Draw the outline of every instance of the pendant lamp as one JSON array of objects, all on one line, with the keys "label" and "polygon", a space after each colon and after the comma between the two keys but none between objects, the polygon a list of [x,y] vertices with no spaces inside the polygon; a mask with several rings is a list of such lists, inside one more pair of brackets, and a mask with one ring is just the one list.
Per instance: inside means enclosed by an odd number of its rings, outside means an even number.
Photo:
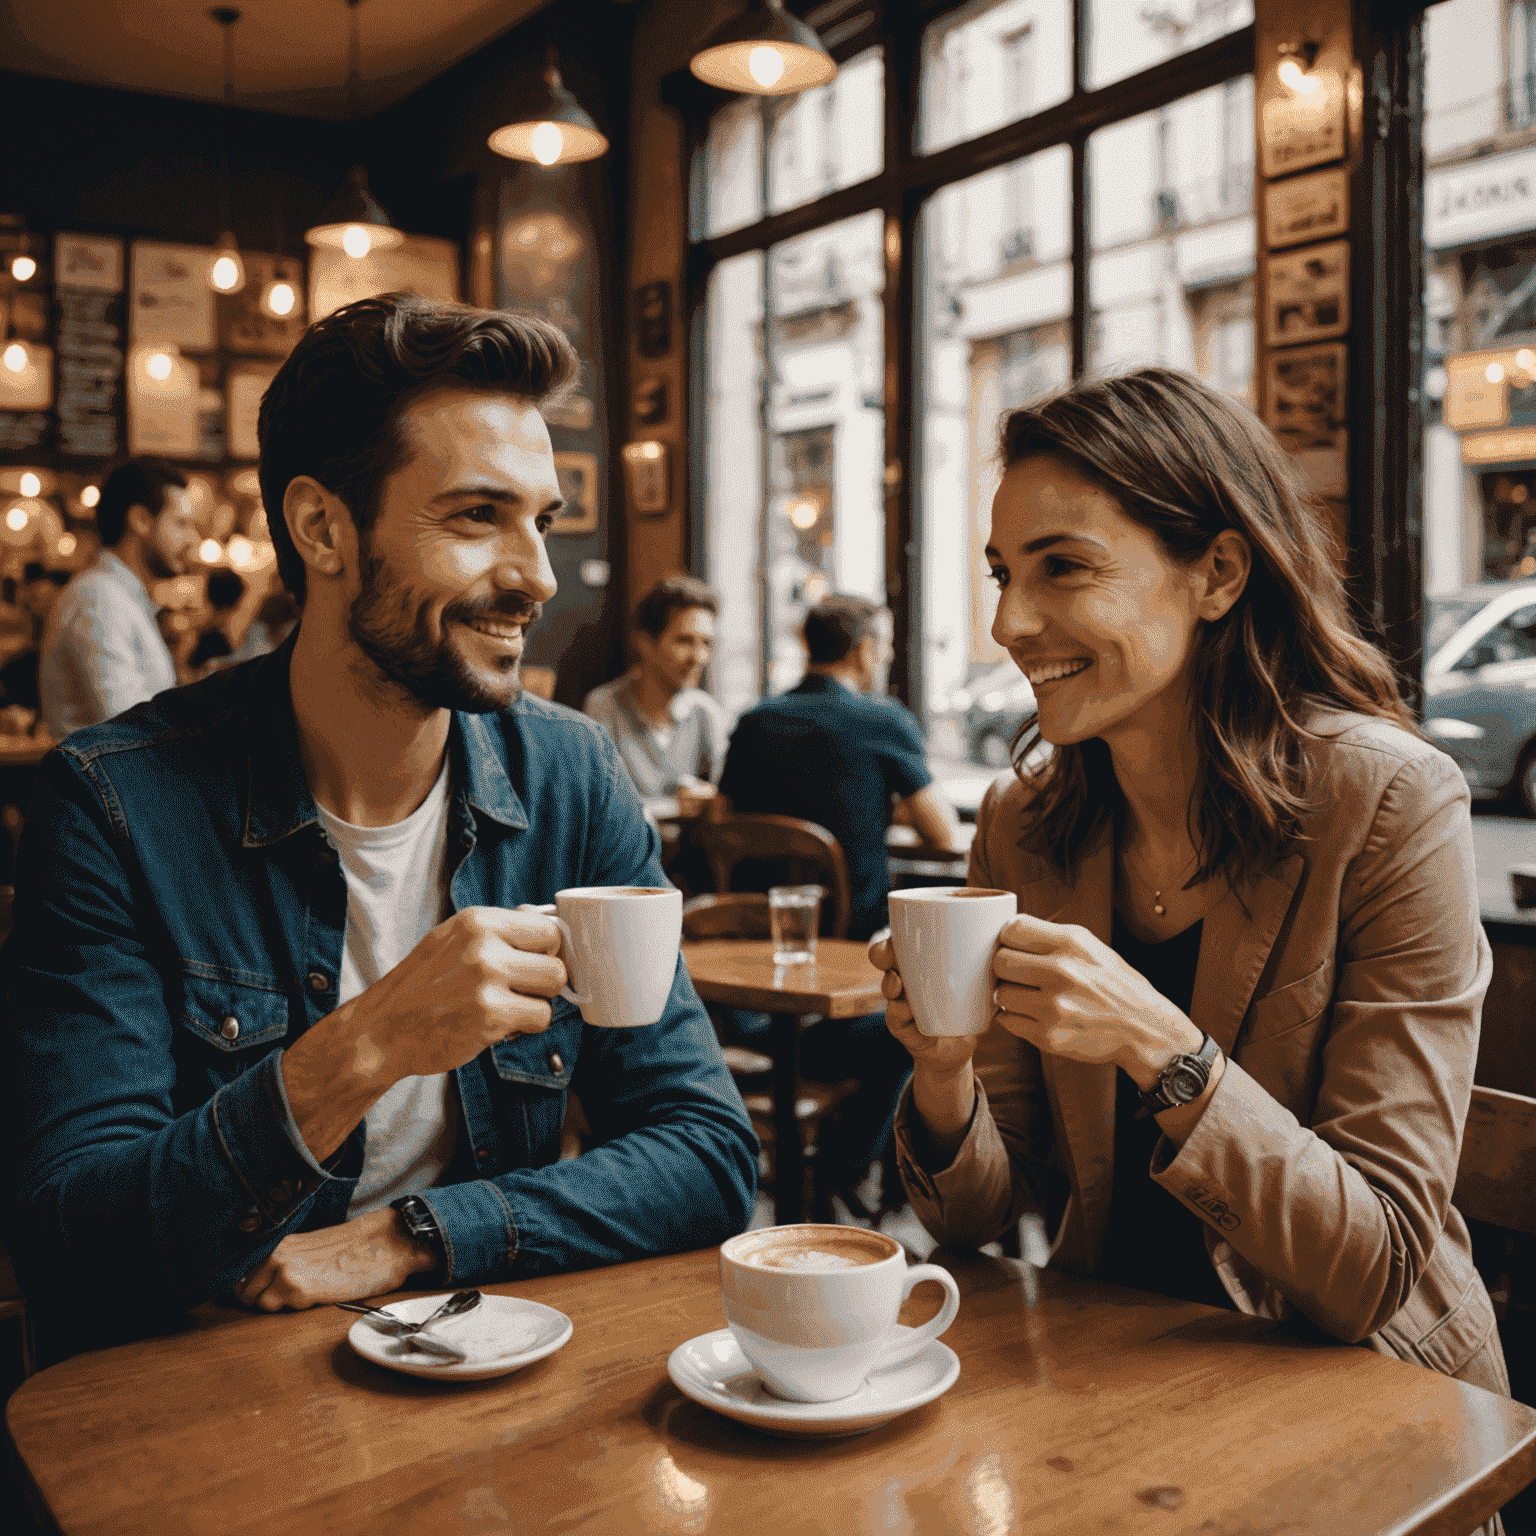
[{"label": "pendant lamp", "polygon": [[[305,241],[311,245],[340,248],[353,258],[365,257],[371,250],[393,248],[402,244],[405,237],[391,222],[386,212],[370,192],[366,170],[357,163],[348,172],[346,184],[322,212],[316,224],[305,232]],[[348,88],[349,117],[355,137],[359,111],[360,72],[360,25],[358,9],[361,0],[346,0],[349,11],[349,65]]]},{"label": "pendant lamp", "polygon": [[788,95],[828,83],[837,75],[837,66],[812,28],[784,10],[782,0],[750,0],[745,11],[707,35],[690,61],[691,72],[706,83],[728,91],[765,95]]},{"label": "pendant lamp", "polygon": [[488,139],[489,148],[501,156],[548,166],[590,160],[602,156],[609,149],[609,141],[563,83],[553,46],[549,48],[542,81],[519,98],[513,120],[492,132]]},{"label": "pendant lamp", "polygon": [[219,186],[219,199],[221,232],[209,270],[209,284],[217,293],[232,294],[239,292],[245,285],[245,270],[231,226],[229,172],[229,122],[233,97],[233,28],[242,16],[240,10],[229,7],[214,7],[207,14],[221,26],[223,33],[223,104],[221,112],[221,140]]}]

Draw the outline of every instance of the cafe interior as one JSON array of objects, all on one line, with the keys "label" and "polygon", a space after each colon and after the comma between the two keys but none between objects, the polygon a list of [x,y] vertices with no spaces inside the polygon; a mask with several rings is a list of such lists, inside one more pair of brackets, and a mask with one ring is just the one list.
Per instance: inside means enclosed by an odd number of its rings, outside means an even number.
[{"label": "cafe interior", "polygon": [[[1158,363],[1188,371],[1258,415],[1324,507],[1356,617],[1394,664],[1426,733],[1467,775],[1491,973],[1455,1195],[1496,1314],[1512,1399],[1283,1323],[1061,1276],[1037,1217],[978,1252],[934,1251],[887,1150],[852,1201],[818,1184],[817,1138],[859,1085],[800,1074],[801,1032],[882,1009],[881,977],[848,932],[848,872],[836,839],[812,824],[734,829],[685,792],[646,801],[684,906],[684,958],[711,1013],[755,1009],[768,1027],[724,1049],[761,1146],[754,1228],[828,1218],[915,1262],[935,1257],[961,1298],[956,1322],[865,1415],[767,1395],[718,1328],[727,1261],[709,1251],[485,1285],[555,1318],[511,1367],[421,1382],[347,1341],[368,1326],[330,1306],[263,1316],[205,1301],[178,1331],[47,1365],[36,1357],[22,1284],[0,1272],[0,1352],[10,1432],[0,1523],[15,1532],[622,1531],[1283,1531],[1395,1533],[1535,1532],[1536,1246],[1536,918],[1505,874],[1536,847],[1536,442],[1536,2],[1519,0],[895,0],[260,0],[209,9],[195,0],[14,0],[0,15],[0,73],[12,136],[0,189],[0,922],[10,929],[10,870],[50,735],[38,712],[36,648],[52,607],[101,550],[95,519],[107,471],[129,455],[167,459],[186,475],[196,552],[150,592],[183,682],[227,659],[251,624],[291,627],[257,473],[260,399],[308,325],[357,300],[395,291],[542,316],[573,343],[581,378],[546,418],[563,501],[547,540],[557,590],[526,639],[524,687],[572,709],[628,667],[633,608],[664,577],[696,576],[720,598],[705,689],[730,721],[802,679],[806,613],[837,592],[890,609],[889,693],[910,710],[961,829],[947,847],[898,826],[886,851],[893,890],[962,884],[979,803],[1011,758],[1034,695],[994,634],[986,546],[1001,415],[1083,378]],[[798,988],[773,975],[766,896],[724,903],[735,861],[769,855],[824,891],[818,961]],[[603,1137],[571,1097],[563,1156]],[[900,1313],[913,1328],[934,1313],[928,1285]]]}]

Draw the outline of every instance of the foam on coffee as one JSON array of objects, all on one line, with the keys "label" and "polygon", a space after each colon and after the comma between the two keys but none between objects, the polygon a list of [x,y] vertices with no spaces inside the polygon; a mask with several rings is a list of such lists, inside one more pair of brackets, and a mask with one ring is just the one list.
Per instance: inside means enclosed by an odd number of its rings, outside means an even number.
[{"label": "foam on coffee", "polygon": [[833,1230],[813,1228],[778,1234],[736,1255],[741,1263],[757,1268],[810,1273],[851,1268],[877,1263],[889,1258],[892,1252],[889,1242],[874,1235],[861,1235],[857,1229]]}]

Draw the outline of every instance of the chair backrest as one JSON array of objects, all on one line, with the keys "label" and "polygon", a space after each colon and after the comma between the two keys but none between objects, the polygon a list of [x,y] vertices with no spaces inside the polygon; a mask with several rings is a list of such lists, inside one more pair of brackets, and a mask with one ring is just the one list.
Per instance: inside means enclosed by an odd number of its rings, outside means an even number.
[{"label": "chair backrest", "polygon": [[700,833],[717,892],[730,892],[732,870],[743,860],[766,861],[787,867],[786,883],[820,883],[827,888],[830,905],[830,936],[845,938],[851,917],[851,887],[845,855],[836,838],[825,828],[813,822],[780,815],[730,813],[702,823]]},{"label": "chair backrest", "polygon": [[1536,1235],[1536,1099],[1474,1085],[1466,1123],[1453,1203],[1463,1216],[1527,1235]]},{"label": "chair backrest", "polygon": [[768,897],[763,892],[705,893],[686,901],[682,910],[682,937],[688,941],[719,939],[759,939],[771,937]]}]

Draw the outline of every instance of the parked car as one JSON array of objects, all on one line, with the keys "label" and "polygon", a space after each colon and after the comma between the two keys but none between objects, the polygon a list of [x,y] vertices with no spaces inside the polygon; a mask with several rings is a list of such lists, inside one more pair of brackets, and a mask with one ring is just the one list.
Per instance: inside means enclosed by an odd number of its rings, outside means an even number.
[{"label": "parked car", "polygon": [[970,755],[974,760],[995,768],[1007,768],[1010,764],[1009,746],[1018,728],[1035,711],[1035,698],[1031,687],[1012,659],[1006,659],[983,670],[950,696],[949,707],[962,715],[964,733]]},{"label": "parked car", "polygon": [[1461,767],[1474,798],[1496,798],[1514,791],[1531,814],[1536,816],[1536,582],[1485,584],[1426,599],[1425,730]]}]

